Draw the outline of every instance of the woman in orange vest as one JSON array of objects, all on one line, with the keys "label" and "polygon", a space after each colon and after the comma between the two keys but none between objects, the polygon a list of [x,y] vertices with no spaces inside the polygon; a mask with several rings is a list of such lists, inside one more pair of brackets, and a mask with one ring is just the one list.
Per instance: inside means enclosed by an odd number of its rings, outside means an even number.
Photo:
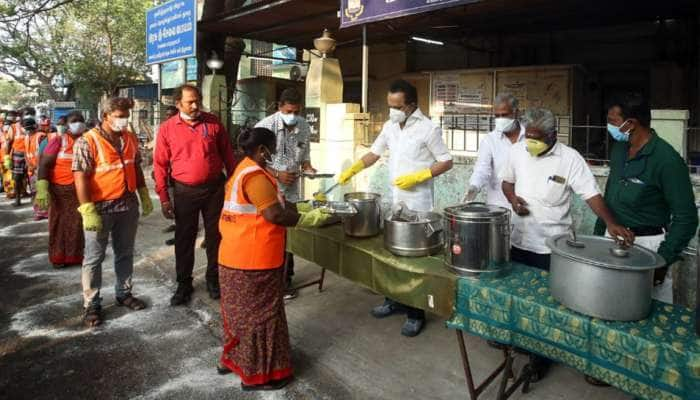
[{"label": "woman in orange vest", "polygon": [[15,123],[17,115],[16,111],[8,111],[2,126],[2,174],[3,188],[7,198],[14,198],[14,181],[12,175],[11,142],[15,128]]},{"label": "woman in orange vest", "polygon": [[[36,197],[37,173],[39,165],[40,153],[41,155],[40,149],[44,147],[49,138],[50,130],[50,120],[43,116],[39,121],[38,130],[31,132],[27,132],[29,136],[26,155],[28,180],[30,191],[32,198]],[[34,220],[40,220],[48,218],[48,211],[40,209],[35,203],[34,208]]]},{"label": "woman in orange vest", "polygon": [[285,227],[313,227],[322,225],[329,217],[318,209],[312,211],[307,203],[302,211],[296,206],[285,201],[278,187],[276,179],[264,170],[276,148],[276,139],[273,132],[265,128],[255,128],[241,132],[239,139],[239,149],[244,153],[244,157],[226,184],[224,204],[219,223],[222,238],[219,250],[219,273],[224,339],[223,353],[217,369],[220,374],[234,372],[241,377],[243,391],[266,390],[278,390],[292,380],[289,338],[283,299],[285,283],[283,267],[285,243]]},{"label": "woman in orange vest", "polygon": [[22,197],[26,195],[27,181],[28,177],[27,174],[28,170],[27,165],[27,153],[29,146],[29,139],[31,134],[36,131],[37,126],[36,121],[33,116],[29,115],[22,118],[20,128],[16,125],[12,136],[10,139],[10,147],[13,179],[15,184],[15,206],[20,206]]},{"label": "woman in orange vest", "polygon": [[55,268],[82,264],[84,247],[84,237],[81,217],[77,210],[80,205],[75,189],[72,169],[73,155],[73,143],[86,131],[83,115],[78,111],[73,111],[66,116],[67,126],[60,121],[57,125],[58,135],[50,139],[43,150],[39,163],[36,187],[35,206],[39,209],[49,211],[49,259]]}]

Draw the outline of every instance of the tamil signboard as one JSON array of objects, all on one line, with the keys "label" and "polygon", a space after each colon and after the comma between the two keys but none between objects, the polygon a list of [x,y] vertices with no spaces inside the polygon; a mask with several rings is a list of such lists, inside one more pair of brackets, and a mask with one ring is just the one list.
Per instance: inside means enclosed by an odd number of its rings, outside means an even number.
[{"label": "tamil signboard", "polygon": [[341,28],[410,15],[450,7],[478,2],[481,0],[341,0]]},{"label": "tamil signboard", "polygon": [[196,56],[197,10],[197,0],[173,0],[148,10],[146,14],[146,36],[147,40],[146,57],[147,64],[154,64]]}]

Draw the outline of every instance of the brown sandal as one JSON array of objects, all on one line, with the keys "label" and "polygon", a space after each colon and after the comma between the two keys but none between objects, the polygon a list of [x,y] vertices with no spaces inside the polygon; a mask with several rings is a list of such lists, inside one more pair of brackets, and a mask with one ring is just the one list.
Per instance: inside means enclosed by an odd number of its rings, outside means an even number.
[{"label": "brown sandal", "polygon": [[278,380],[274,380],[269,382],[265,384],[252,385],[248,385],[241,383],[241,387],[243,391],[272,391],[279,390],[283,388],[289,384],[293,379],[293,377],[289,377]]},{"label": "brown sandal", "polygon": [[122,298],[117,298],[116,301],[119,306],[125,306],[132,310],[141,310],[146,308],[146,304],[141,300],[137,298],[130,294],[129,293],[126,297]]},{"label": "brown sandal", "polygon": [[91,306],[85,309],[85,313],[83,319],[84,324],[88,327],[93,328],[98,326],[102,323],[101,306]]}]

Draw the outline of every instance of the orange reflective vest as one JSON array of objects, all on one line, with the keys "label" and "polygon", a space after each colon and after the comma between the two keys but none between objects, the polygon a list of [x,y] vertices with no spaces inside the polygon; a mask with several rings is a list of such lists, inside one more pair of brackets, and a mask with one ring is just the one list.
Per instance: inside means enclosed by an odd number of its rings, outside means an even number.
[{"label": "orange reflective vest", "polygon": [[26,153],[27,149],[29,145],[29,136],[21,126],[15,125],[11,136],[12,142],[12,152]]},{"label": "orange reflective vest", "polygon": [[67,133],[61,136],[61,147],[59,152],[57,155],[55,164],[50,175],[50,181],[55,184],[62,185],[70,185],[74,183],[74,178],[72,170],[73,154],[73,147],[75,140],[71,135]]},{"label": "orange reflective vest", "polygon": [[103,137],[98,128],[94,128],[84,135],[95,163],[95,168],[89,183],[92,201],[96,202],[119,199],[127,192],[136,192],[137,186],[135,162],[137,153],[137,140],[131,132],[124,132],[121,137],[123,142],[121,155],[107,139]]},{"label": "orange reflective vest", "polygon": [[38,167],[39,149],[39,145],[44,138],[46,137],[46,133],[38,131],[31,135],[27,135],[28,140],[27,151],[25,155],[30,172]]},{"label": "orange reflective vest", "polygon": [[[275,269],[283,265],[284,259],[285,240],[286,228],[266,221],[261,212],[246,198],[243,189],[244,180],[251,174],[262,171],[279,192],[276,180],[250,158],[246,157],[237,167],[235,171],[226,184],[224,204],[219,223],[219,227],[222,239],[220,244],[218,261],[220,265],[231,268],[247,270],[258,270]],[[280,193],[280,201],[284,204]]]}]

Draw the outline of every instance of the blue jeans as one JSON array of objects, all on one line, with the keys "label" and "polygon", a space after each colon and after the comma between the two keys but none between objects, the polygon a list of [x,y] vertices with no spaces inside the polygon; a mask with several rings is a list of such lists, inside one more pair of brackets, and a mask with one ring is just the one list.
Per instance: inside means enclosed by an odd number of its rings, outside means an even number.
[{"label": "blue jeans", "polygon": [[85,249],[82,270],[82,280],[84,303],[84,307],[99,306],[101,301],[100,294],[102,279],[102,264],[104,260],[110,234],[112,238],[112,247],[114,254],[114,268],[116,277],[115,290],[116,298],[122,299],[131,294],[133,269],[133,252],[139,214],[139,207],[134,207],[126,211],[101,215],[103,228],[100,232],[84,231],[85,237]]}]

